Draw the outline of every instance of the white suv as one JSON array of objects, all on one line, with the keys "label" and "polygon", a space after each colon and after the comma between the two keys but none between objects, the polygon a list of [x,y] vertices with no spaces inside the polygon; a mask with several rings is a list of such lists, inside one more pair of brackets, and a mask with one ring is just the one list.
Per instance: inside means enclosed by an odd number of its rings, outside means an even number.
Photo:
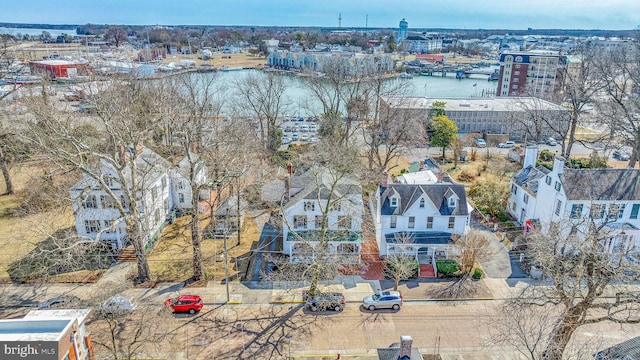
[{"label": "white suv", "polygon": [[486,143],[484,139],[480,138],[479,138],[475,140],[475,145],[478,147],[482,148],[486,147]]}]

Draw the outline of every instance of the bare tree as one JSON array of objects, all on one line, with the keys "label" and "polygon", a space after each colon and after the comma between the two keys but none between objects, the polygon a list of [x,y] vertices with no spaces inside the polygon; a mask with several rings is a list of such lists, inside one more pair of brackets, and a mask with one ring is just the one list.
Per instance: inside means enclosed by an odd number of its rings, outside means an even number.
[{"label": "bare tree", "polygon": [[[361,218],[363,213],[361,196],[362,190],[357,178],[358,170],[357,154],[346,147],[331,148],[327,147],[323,150],[308,154],[309,158],[305,159],[308,168],[304,176],[308,185],[297,199],[295,195],[292,200],[299,200],[315,216],[309,220],[307,215],[298,215],[287,211],[294,202],[282,203],[283,225],[287,227],[288,232],[287,239],[291,238],[300,245],[294,247],[294,255],[302,263],[298,278],[310,281],[309,295],[317,294],[319,281],[325,278],[332,278],[341,260],[355,261],[358,254],[352,251],[358,247],[350,242],[361,237],[358,230],[361,225]],[[307,221],[313,221],[313,230],[305,230]],[[341,243],[332,251],[334,241]],[[347,246],[343,253],[338,249]],[[333,268],[334,272],[327,272]]]},{"label": "bare tree", "polygon": [[526,97],[514,104],[521,110],[517,116],[513,116],[512,121],[519,124],[521,130],[525,135],[525,140],[538,143],[545,142],[545,137],[550,135],[558,139],[561,143],[564,155],[565,143],[565,139],[569,130],[570,124],[570,117],[566,110],[559,110],[551,111],[548,109],[549,103],[545,100],[534,97]]},{"label": "bare tree", "polygon": [[598,102],[598,109],[601,114],[601,121],[608,126],[611,138],[617,138],[624,145],[628,145],[633,149],[629,162],[629,167],[635,167],[636,163],[640,158],[640,100],[638,86],[640,82],[640,69],[637,65],[640,59],[640,45],[636,42],[626,46],[621,46],[608,50],[600,49],[600,55],[596,61],[597,70],[601,73],[606,82],[606,97]]},{"label": "bare tree", "polygon": [[454,258],[457,259],[460,266],[460,271],[463,279],[467,279],[472,273],[478,262],[489,260],[493,254],[487,234],[477,229],[473,229],[466,234],[458,237],[454,241]]},{"label": "bare tree", "polygon": [[282,116],[283,108],[287,105],[283,96],[286,90],[284,79],[279,75],[272,73],[252,72],[244,77],[236,80],[235,85],[236,102],[234,106],[236,109],[236,114],[248,116],[257,121],[259,127],[258,132],[259,138],[270,155],[274,155],[277,151],[280,143],[281,136],[278,132],[277,123],[278,118]]},{"label": "bare tree", "polygon": [[368,101],[369,112],[362,119],[362,138],[366,147],[367,169],[379,175],[393,168],[393,162],[409,148],[426,143],[426,135],[422,126],[423,121],[416,112],[406,111],[397,107],[387,106],[384,99],[393,97],[395,101],[403,101],[407,82],[390,82],[382,77],[375,77],[369,80],[368,86],[371,88]]},{"label": "bare tree", "polygon": [[[108,312],[98,311],[96,318],[93,322],[93,326],[100,328],[106,327],[105,331],[95,331],[91,341],[98,347],[96,353],[96,359],[131,360],[142,357],[150,357],[162,352],[160,344],[169,344],[164,341],[174,335],[162,324],[163,310],[157,311],[150,309],[139,309],[135,312],[121,311]],[[149,344],[156,344],[155,349],[150,348]],[[99,350],[104,349],[106,353]]]},{"label": "bare tree", "polygon": [[[17,136],[11,132],[7,122],[11,114],[15,112],[8,109],[8,103],[4,101],[11,95],[18,90],[19,86],[14,84],[10,87],[6,86],[0,93],[0,168],[5,184],[5,194],[14,194],[14,189],[9,170],[11,164],[15,157],[16,152],[16,140]],[[11,36],[3,33],[0,37],[0,79],[4,78],[8,74],[10,70],[20,70],[20,68],[13,68],[15,54],[10,47],[13,43]]]},{"label": "bare tree", "polygon": [[126,41],[127,41],[127,33],[122,27],[116,26],[111,26],[106,32],[104,36],[104,38],[108,41],[112,42],[116,47],[117,48],[122,43]]},{"label": "bare tree", "polygon": [[520,304],[541,306],[559,305],[558,314],[541,357],[545,359],[561,359],[575,331],[581,326],[607,321],[623,324],[640,324],[640,299],[637,293],[627,291],[624,284],[614,281],[628,279],[629,274],[638,272],[638,264],[628,260],[627,255],[632,248],[627,237],[616,226],[610,226],[613,218],[617,219],[619,207],[611,207],[608,214],[601,214],[605,211],[596,204],[591,204],[591,216],[549,224],[548,237],[541,234],[529,235],[526,253],[536,267],[541,270],[543,277],[552,281],[552,286],[529,286],[513,300]]},{"label": "bare tree", "polygon": [[158,157],[150,158],[142,152],[145,142],[153,138],[153,130],[159,127],[159,117],[156,109],[163,102],[151,84],[133,81],[121,84],[113,84],[111,88],[102,92],[94,98],[97,106],[97,116],[91,119],[96,123],[95,133],[85,132],[85,127],[80,126],[85,119],[73,117],[67,118],[59,114],[54,105],[42,98],[34,99],[30,109],[34,119],[30,124],[25,137],[43,152],[63,171],[79,171],[86,177],[88,186],[100,188],[110,199],[110,204],[120,213],[120,218],[115,220],[112,226],[123,221],[126,225],[127,240],[134,246],[138,273],[137,282],[148,282],[151,278],[145,251],[146,244],[151,238],[143,229],[146,215],[142,206],[143,200],[149,190],[147,186],[151,176],[158,170],[158,162],[167,161]]},{"label": "bare tree", "polygon": [[554,329],[558,315],[557,308],[551,305],[545,306],[538,306],[526,304],[515,301],[506,301],[498,310],[495,316],[491,317],[490,322],[483,324],[488,330],[490,335],[491,343],[498,345],[506,345],[515,348],[521,354],[528,359],[535,360],[541,359],[543,351],[548,346],[549,335]]},{"label": "bare tree", "polygon": [[581,44],[578,51],[579,60],[569,60],[564,80],[564,90],[561,98],[562,104],[568,107],[571,112],[568,130],[568,137],[564,154],[565,157],[570,157],[573,145],[576,141],[576,131],[578,126],[583,124],[584,113],[586,105],[595,102],[595,98],[606,86],[606,79],[598,68],[597,64],[594,62],[597,49],[589,44]]},{"label": "bare tree", "polygon": [[[418,262],[413,253],[409,254],[396,250],[385,258],[385,266],[383,270],[386,275],[394,280],[394,290],[398,290],[398,286],[400,281],[408,279],[416,274],[418,267]],[[413,243],[413,237],[408,233],[396,233],[394,243],[401,245]],[[403,247],[400,246],[395,249],[399,249]]]}]

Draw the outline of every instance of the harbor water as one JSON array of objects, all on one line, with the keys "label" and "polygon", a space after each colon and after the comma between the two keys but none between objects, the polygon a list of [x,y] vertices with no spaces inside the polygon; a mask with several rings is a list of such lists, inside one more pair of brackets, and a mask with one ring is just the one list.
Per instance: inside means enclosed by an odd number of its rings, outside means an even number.
[{"label": "harbor water", "polygon": [[[497,87],[497,81],[487,81],[487,76],[479,75],[472,75],[468,78],[456,79],[455,73],[447,73],[447,77],[442,77],[439,72],[432,76],[424,76],[416,75],[407,79],[394,78],[387,81],[394,82],[401,82],[407,86],[407,96],[437,98],[457,98],[490,97],[494,95]],[[298,114],[302,116],[318,115],[322,106],[313,97],[305,83],[308,79],[288,74],[283,74],[286,89],[283,97],[286,114]],[[225,98],[233,98],[234,82],[238,81],[254,72],[260,70],[244,70],[236,71],[212,73],[201,73],[200,76],[209,77],[213,76],[217,77],[216,82],[226,88],[229,93],[225,94]],[[230,111],[230,104],[224,104],[223,112]]]}]

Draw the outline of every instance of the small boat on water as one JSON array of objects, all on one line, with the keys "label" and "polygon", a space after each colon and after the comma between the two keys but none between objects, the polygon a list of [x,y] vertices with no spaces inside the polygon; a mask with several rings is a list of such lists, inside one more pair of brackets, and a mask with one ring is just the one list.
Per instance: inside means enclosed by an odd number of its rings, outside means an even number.
[{"label": "small boat on water", "polygon": [[224,66],[222,66],[221,71],[227,72],[228,71],[236,71],[243,70],[243,68],[241,67],[230,67],[226,65]]},{"label": "small boat on water", "polygon": [[413,76],[410,74],[406,72],[402,72],[400,75],[400,78],[403,79],[411,79]]}]

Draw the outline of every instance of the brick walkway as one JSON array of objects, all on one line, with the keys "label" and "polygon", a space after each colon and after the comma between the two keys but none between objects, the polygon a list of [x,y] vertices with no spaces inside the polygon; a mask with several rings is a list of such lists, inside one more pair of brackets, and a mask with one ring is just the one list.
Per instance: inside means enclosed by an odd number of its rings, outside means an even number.
[{"label": "brick walkway", "polygon": [[374,236],[365,233],[363,246],[361,252],[362,266],[361,273],[361,277],[366,280],[384,280],[383,270],[384,262],[380,260],[380,253]]}]

